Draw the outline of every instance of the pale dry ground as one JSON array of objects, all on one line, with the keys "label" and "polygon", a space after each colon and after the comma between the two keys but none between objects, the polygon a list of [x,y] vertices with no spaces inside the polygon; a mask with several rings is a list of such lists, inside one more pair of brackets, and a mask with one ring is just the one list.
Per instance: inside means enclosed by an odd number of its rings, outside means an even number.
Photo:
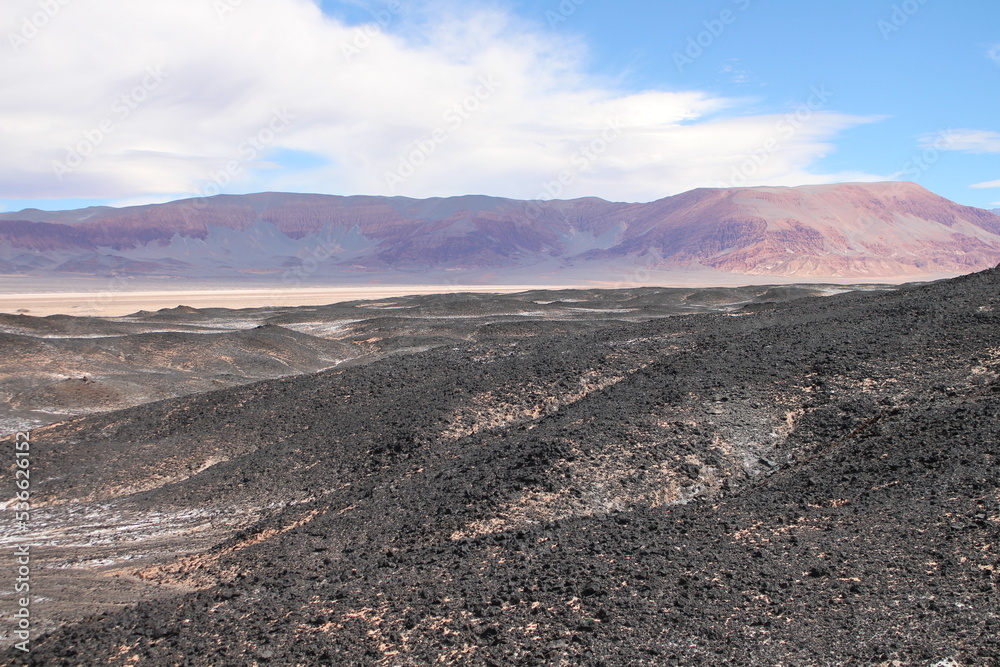
[{"label": "pale dry ground", "polygon": [[757,276],[697,271],[693,272],[656,272],[648,276],[631,276],[642,280],[613,281],[590,279],[569,284],[473,285],[447,284],[389,284],[310,287],[306,288],[242,287],[211,288],[203,287],[204,283],[177,289],[151,289],[148,283],[118,290],[95,286],[102,281],[84,278],[77,281],[34,281],[23,278],[0,277],[0,313],[23,314],[42,317],[56,314],[80,316],[113,317],[131,314],[140,310],[153,311],[182,305],[197,308],[250,308],[328,305],[347,301],[390,298],[417,295],[464,293],[505,294],[537,290],[598,289],[627,289],[647,286],[697,288],[806,284],[846,285],[858,290],[870,285],[900,284],[915,280],[923,282],[951,278],[952,274],[921,276],[874,276],[862,278]]},{"label": "pale dry ground", "polygon": [[238,309],[277,306],[315,306],[355,300],[389,298],[413,295],[457,293],[512,293],[538,289],[570,289],[562,286],[504,285],[379,285],[342,287],[278,289],[172,290],[145,291],[63,292],[0,294],[0,313],[22,313],[35,316],[59,314],[82,316],[122,316],[142,310],[153,311],[182,305],[197,308],[217,307]]}]

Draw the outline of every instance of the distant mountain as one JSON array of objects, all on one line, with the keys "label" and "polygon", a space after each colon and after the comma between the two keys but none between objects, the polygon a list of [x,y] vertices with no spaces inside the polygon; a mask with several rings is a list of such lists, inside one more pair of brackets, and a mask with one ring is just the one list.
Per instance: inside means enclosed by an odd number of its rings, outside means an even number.
[{"label": "distant mountain", "polygon": [[659,282],[666,271],[797,278],[906,279],[967,273],[1000,264],[1000,217],[997,213],[956,204],[910,182],[699,190],[644,204],[614,203],[595,198],[560,201],[521,201],[481,196],[426,199],[269,193],[225,196],[119,209],[100,207],[58,212],[31,210],[0,214],[0,271],[6,274],[164,276],[196,278],[256,277],[287,284],[339,280],[512,282],[579,281]]}]

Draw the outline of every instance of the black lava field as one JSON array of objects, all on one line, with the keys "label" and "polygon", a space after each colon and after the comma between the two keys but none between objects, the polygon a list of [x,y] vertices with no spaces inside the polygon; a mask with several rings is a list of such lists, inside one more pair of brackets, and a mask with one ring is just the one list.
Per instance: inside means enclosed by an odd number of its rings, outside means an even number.
[{"label": "black lava field", "polygon": [[[775,302],[759,300],[725,312],[629,318],[615,316],[614,292],[603,296],[607,316],[590,318],[502,318],[368,361],[162,400],[46,426],[32,432],[33,549],[39,630],[28,655],[8,647],[0,662],[13,665],[869,665],[972,666],[1000,664],[1000,269],[943,282]],[[450,298],[453,322],[475,315],[468,299]]]}]

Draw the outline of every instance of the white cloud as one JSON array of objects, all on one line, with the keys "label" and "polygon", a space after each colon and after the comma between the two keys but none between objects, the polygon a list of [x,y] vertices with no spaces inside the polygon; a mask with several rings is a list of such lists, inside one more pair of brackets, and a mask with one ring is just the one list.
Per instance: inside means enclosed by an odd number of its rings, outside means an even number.
[{"label": "white cloud", "polygon": [[[959,151],[976,154],[985,154],[1000,153],[1000,133],[986,130],[964,129],[950,130],[932,135],[926,135],[921,138],[921,145],[926,148],[936,148],[942,150]],[[973,184],[969,187],[975,189],[981,189],[1000,188],[1000,180]]]},{"label": "white cloud", "polygon": [[1000,153],[1000,133],[986,130],[964,129],[959,129],[921,136],[921,146],[927,148],[934,148],[980,154],[989,153]]},{"label": "white cloud", "polygon": [[999,65],[1000,65],[1000,43],[990,49],[988,53],[989,58]]},{"label": "white cloud", "polygon": [[[519,23],[494,9],[450,17],[421,32],[403,14],[375,17],[368,26],[349,26],[323,15],[311,0],[172,0],[67,2],[34,33],[25,27],[39,11],[38,0],[8,0],[0,30],[0,198],[21,199],[87,197],[148,201],[211,192],[228,167],[232,173],[227,192],[278,190],[422,196],[480,193],[525,198],[553,195],[562,174],[561,197],[593,195],[622,200],[649,200],[692,188],[730,183],[735,169],[753,155],[763,156],[744,184],[794,184],[837,181],[841,175],[812,173],[810,166],[833,150],[831,141],[840,131],[874,119],[845,115],[819,106],[791,121],[783,114],[741,116],[737,102],[698,91],[622,92],[586,73],[586,50],[578,43]],[[277,151],[318,155],[310,167],[296,168],[275,155]],[[57,179],[53,164],[75,162],[71,149],[90,153],[77,168]],[[218,6],[238,5],[220,18]]]}]

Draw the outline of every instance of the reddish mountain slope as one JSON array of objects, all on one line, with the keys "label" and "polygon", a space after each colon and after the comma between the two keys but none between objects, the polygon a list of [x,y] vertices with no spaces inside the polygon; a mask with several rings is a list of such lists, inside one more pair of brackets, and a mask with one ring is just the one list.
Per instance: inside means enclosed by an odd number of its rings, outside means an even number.
[{"label": "reddish mountain slope", "polygon": [[792,276],[886,276],[965,272],[996,265],[999,260],[1000,217],[988,211],[958,205],[909,182],[820,186],[696,190],[643,206],[629,223],[629,239],[610,250],[589,256],[625,255],[655,248],[669,264],[703,265],[730,272]]},{"label": "reddish mountain slope", "polygon": [[[650,271],[697,270],[755,275],[820,278],[908,278],[966,273],[1000,264],[1000,215],[956,204],[911,183],[873,183],[780,188],[699,189],[646,204],[613,203],[594,198],[565,201],[529,202],[478,196],[420,200],[397,197],[350,197],[270,193],[226,196],[120,209],[97,207],[74,212],[47,213],[32,210],[0,215],[0,262],[38,272],[83,273],[109,271],[205,277],[284,272],[308,264],[310,278],[334,277],[360,273],[389,277],[396,272],[480,271],[484,281],[503,273],[530,280],[539,276],[598,279],[636,266]],[[25,252],[36,256],[29,269],[23,268]]]}]

